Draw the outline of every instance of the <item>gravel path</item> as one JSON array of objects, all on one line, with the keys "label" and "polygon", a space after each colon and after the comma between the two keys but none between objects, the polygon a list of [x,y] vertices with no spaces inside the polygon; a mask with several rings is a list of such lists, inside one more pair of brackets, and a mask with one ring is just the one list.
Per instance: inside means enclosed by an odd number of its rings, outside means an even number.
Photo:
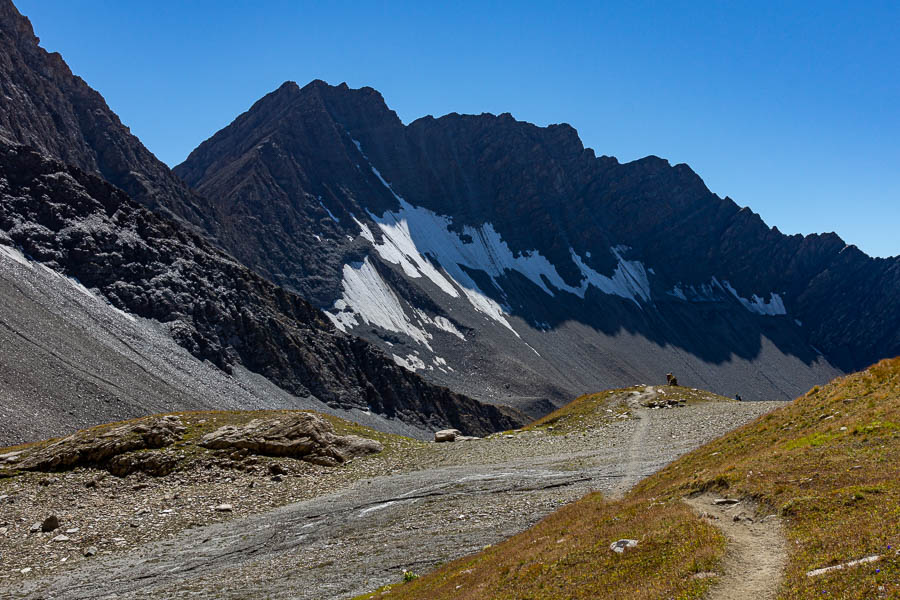
[{"label": "gravel path", "polygon": [[566,435],[526,432],[471,442],[412,447],[402,467],[391,474],[357,480],[341,490],[266,512],[180,532],[121,554],[84,561],[59,574],[21,580],[0,590],[0,597],[77,599],[98,598],[278,598],[307,599],[346,598],[401,579],[403,568],[422,573],[435,566],[500,541],[528,527],[558,507],[595,490],[618,494],[681,454],[783,403],[709,403],[673,409],[632,409],[633,418],[620,420],[588,431]]}]

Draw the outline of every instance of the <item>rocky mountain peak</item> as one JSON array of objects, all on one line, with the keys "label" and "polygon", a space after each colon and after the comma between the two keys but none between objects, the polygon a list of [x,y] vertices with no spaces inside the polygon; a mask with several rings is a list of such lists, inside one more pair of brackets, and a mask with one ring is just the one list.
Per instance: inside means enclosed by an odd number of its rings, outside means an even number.
[{"label": "rocky mountain peak", "polygon": [[150,152],[141,143],[109,108],[102,96],[71,72],[62,57],[41,47],[29,20],[20,14],[10,0],[0,0],[0,94],[5,98],[0,105],[0,135],[11,142],[25,144],[86,171],[97,173],[146,206],[214,233],[218,219],[215,208],[210,202],[196,195]]}]

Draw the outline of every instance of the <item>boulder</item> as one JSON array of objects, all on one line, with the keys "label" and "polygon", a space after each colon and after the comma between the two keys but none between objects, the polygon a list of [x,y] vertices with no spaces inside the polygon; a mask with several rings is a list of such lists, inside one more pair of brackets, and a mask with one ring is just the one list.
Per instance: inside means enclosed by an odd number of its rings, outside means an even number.
[{"label": "boulder", "polygon": [[435,432],[434,437],[434,442],[452,442],[456,441],[458,436],[461,436],[461,432],[456,429],[446,429]]},{"label": "boulder", "polygon": [[141,420],[115,427],[101,433],[91,429],[78,432],[28,454],[17,463],[16,468],[23,470],[46,472],[82,466],[106,466],[117,463],[113,459],[120,455],[138,450],[163,448],[180,440],[185,429],[179,417],[172,415]]},{"label": "boulder", "polygon": [[242,426],[226,425],[204,436],[198,445],[211,449],[245,449],[252,453],[268,456],[291,457],[326,466],[334,466],[344,463],[357,456],[380,452],[384,447],[377,441],[352,435],[342,436],[335,434],[333,426],[326,420],[311,413],[296,413],[269,419],[256,419]]}]

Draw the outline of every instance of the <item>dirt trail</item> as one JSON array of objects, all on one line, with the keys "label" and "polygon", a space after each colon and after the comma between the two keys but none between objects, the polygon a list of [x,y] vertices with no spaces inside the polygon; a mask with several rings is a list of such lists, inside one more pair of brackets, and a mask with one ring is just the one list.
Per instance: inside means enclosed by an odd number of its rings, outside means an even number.
[{"label": "dirt trail", "polygon": [[651,386],[647,386],[642,393],[635,393],[626,399],[626,403],[636,422],[636,426],[629,443],[626,461],[624,465],[624,475],[620,485],[610,495],[616,498],[620,498],[644,476],[645,447],[651,423],[651,413],[644,405],[656,399],[658,395],[655,388]]},{"label": "dirt trail", "polygon": [[728,543],[719,581],[709,592],[706,600],[773,600],[777,595],[787,558],[786,542],[781,523],[776,514],[759,518],[755,506],[744,502],[731,505],[714,505],[715,496],[705,495],[684,500],[699,514],[707,517],[726,536]]}]

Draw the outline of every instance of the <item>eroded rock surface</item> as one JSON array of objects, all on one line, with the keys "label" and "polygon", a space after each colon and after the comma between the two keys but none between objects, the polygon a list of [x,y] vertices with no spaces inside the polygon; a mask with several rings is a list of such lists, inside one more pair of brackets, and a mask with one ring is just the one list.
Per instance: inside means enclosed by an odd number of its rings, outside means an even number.
[{"label": "eroded rock surface", "polygon": [[335,434],[333,426],[327,420],[310,413],[298,413],[281,418],[267,419],[256,419],[242,426],[226,425],[202,437],[200,445],[210,449],[245,449],[255,454],[301,458],[310,462],[330,466],[341,464],[357,456],[380,452],[383,448],[379,442],[353,435],[341,436]]},{"label": "eroded rock surface", "polygon": [[100,434],[93,430],[81,431],[25,455],[15,466],[22,470],[47,472],[82,466],[96,466],[109,467],[114,474],[124,475],[136,470],[157,473],[161,470],[159,465],[166,461],[151,453],[146,453],[142,457],[123,460],[121,455],[139,450],[164,448],[181,439],[185,429],[179,417],[168,415],[118,426]]}]

